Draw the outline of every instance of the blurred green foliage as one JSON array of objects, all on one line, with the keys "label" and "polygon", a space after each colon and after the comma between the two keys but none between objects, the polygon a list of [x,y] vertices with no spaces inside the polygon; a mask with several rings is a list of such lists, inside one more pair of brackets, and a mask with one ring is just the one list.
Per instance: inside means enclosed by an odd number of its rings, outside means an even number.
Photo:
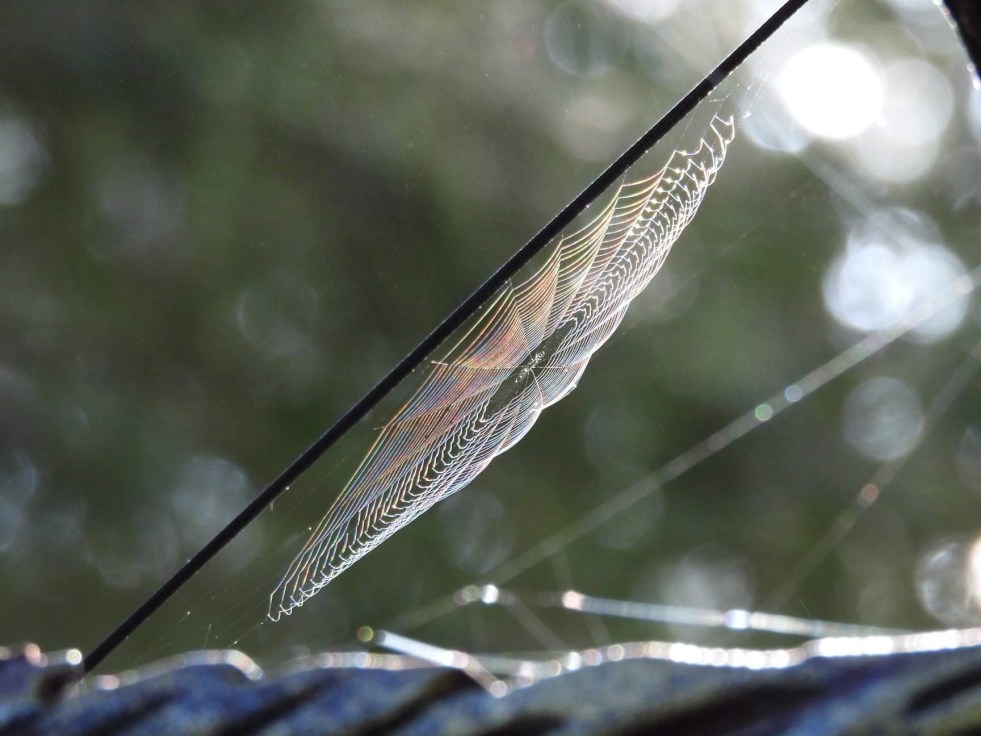
[{"label": "blurred green foliage", "polygon": [[[1,619],[4,640],[89,648],[238,509],[604,165],[719,59],[771,5],[704,2],[645,23],[615,3],[399,3],[289,0],[278,3],[69,4],[45,1],[0,6],[0,150],[16,141],[22,191],[0,207],[0,488]],[[434,511],[358,566],[291,619],[240,641],[247,652],[272,656],[346,643],[358,624],[384,622],[477,579],[701,440],[860,338],[826,314],[821,281],[864,209],[901,206],[928,213],[968,269],[977,263],[978,200],[955,175],[966,150],[976,150],[963,54],[935,23],[885,4],[848,2],[829,10],[820,32],[859,44],[884,60],[916,54],[951,76],[957,108],[936,166],[918,180],[896,186],[861,178],[842,149],[816,141],[797,154],[764,149],[743,138],[667,267],[569,399],[546,413],[531,435],[442,510]],[[927,404],[976,341],[976,313],[955,336],[928,345],[901,341],[678,480],[639,508],[566,549],[521,582],[528,590],[573,586],[595,594],[720,606],[762,606],[871,476],[877,465],[841,437],[843,403],[861,381],[884,374],[904,378]],[[779,607],[793,614],[895,626],[937,626],[916,600],[916,566],[936,540],[977,534],[981,498],[965,474],[962,448],[978,418],[980,395],[974,381],[920,447],[882,500]],[[384,416],[382,410],[314,471],[308,487],[277,504],[254,533],[204,574],[119,662],[206,644],[228,646],[264,616],[265,598],[308,525],[316,522]],[[482,609],[439,620],[423,633],[455,647],[531,648],[535,638],[506,615]],[[728,86],[736,113],[770,72],[767,56]],[[596,632],[564,619],[550,624],[575,646]],[[662,630],[625,626],[607,636],[654,636]],[[653,151],[642,174],[656,170],[671,149]],[[698,140],[693,129],[669,143]]]}]

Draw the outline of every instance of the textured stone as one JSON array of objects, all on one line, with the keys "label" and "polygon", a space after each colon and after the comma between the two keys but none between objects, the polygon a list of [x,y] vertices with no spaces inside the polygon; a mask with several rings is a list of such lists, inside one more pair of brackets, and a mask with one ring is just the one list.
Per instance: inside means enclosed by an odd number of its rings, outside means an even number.
[{"label": "textured stone", "polygon": [[420,666],[407,658],[363,656],[363,667],[321,666],[317,659],[278,673],[262,673],[247,657],[235,652],[195,653],[121,677],[96,677],[77,685],[80,670],[64,656],[43,656],[33,646],[0,659],[0,733],[5,734],[379,734],[619,734],[928,734],[981,732],[981,648],[870,657],[811,659],[788,669],[751,670],[687,665],[660,660],[637,659],[586,667],[495,698],[459,671]]}]

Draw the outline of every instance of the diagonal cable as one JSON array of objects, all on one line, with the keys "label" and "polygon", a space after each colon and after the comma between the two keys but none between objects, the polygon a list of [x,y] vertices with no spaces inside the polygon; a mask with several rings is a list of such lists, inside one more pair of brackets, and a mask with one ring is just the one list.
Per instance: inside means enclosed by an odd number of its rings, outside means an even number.
[{"label": "diagonal cable", "polygon": [[643,135],[627,149],[451,313],[385,376],[289,465],[246,507],[84,657],[83,670],[87,673],[95,668],[310,467],[348,431],[362,419],[405,378],[422,363],[435,348],[473,315],[477,309],[562,231],[649,150],[689,114],[756,50],[809,0],[788,0],[681,99]]}]

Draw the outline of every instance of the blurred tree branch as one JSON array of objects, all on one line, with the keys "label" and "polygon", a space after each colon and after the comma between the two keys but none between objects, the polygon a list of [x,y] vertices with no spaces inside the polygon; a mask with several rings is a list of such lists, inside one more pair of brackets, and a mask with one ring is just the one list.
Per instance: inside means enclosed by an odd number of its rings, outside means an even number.
[{"label": "blurred tree branch", "polygon": [[944,0],[944,4],[955,23],[966,49],[976,68],[981,67],[981,4],[975,0]]}]

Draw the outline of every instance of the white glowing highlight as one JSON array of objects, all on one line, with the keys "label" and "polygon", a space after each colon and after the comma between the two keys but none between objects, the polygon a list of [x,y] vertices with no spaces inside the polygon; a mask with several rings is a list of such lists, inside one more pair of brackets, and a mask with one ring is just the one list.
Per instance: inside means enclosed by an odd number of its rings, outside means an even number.
[{"label": "white glowing highlight", "polygon": [[[923,217],[907,210],[887,210],[874,214],[869,222],[853,231],[846,249],[831,265],[823,281],[823,293],[826,306],[831,315],[844,326],[864,332],[869,332],[887,327],[908,318],[935,294],[946,291],[967,272],[965,267],[945,245],[931,241],[936,238],[935,227]],[[932,314],[912,331],[911,338],[921,342],[931,342],[944,338],[958,329],[967,315],[969,300],[965,294]]]},{"label": "white glowing highlight", "polygon": [[630,17],[639,21],[653,24],[665,20],[675,13],[680,4],[681,0],[606,0],[612,7]]},{"label": "white glowing highlight", "polygon": [[777,77],[777,88],[786,107],[799,124],[813,134],[824,138],[840,140],[856,136],[874,123],[882,108],[884,91],[881,76],[866,55],[851,47],[835,43],[819,43],[803,49],[789,59]]}]

